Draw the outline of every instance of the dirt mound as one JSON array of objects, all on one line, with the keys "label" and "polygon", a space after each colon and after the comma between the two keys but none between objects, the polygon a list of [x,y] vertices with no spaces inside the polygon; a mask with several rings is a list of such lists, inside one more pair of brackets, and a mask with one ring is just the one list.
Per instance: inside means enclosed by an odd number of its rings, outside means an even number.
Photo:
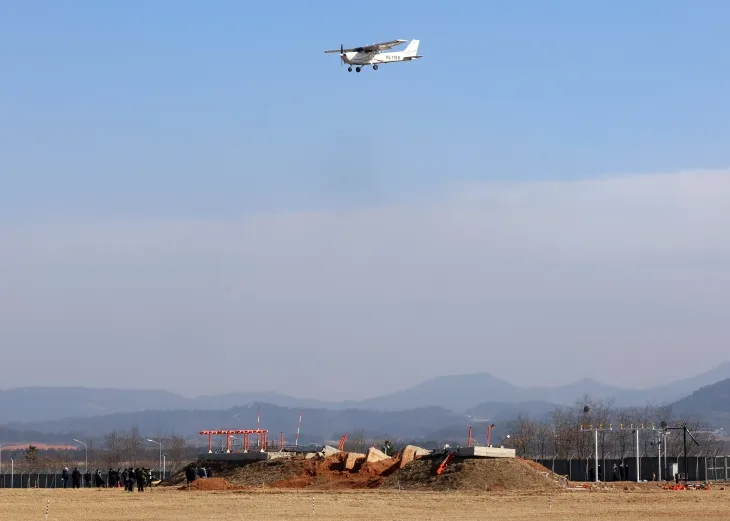
[{"label": "dirt mound", "polygon": [[437,459],[426,459],[413,461],[384,479],[382,484],[383,488],[398,488],[412,490],[455,490],[478,491],[514,490],[527,491],[545,491],[562,489],[563,485],[547,470],[539,471],[524,460],[507,458],[489,459],[478,459],[457,459],[450,462],[441,475],[436,475],[436,469],[441,461]]},{"label": "dirt mound", "polygon": [[552,471],[543,465],[535,461],[527,459],[517,458],[519,460],[525,463],[535,470],[539,472],[545,473],[545,472],[549,473],[553,472]]},{"label": "dirt mound", "polygon": [[250,462],[244,465],[233,465],[219,471],[219,475],[224,476],[232,483],[238,486],[251,487],[268,487],[280,482],[292,479],[298,477],[304,476],[314,460],[306,460],[303,458],[293,458],[291,459],[280,459]]},{"label": "dirt mound", "polygon": [[479,459],[452,459],[441,475],[436,475],[436,470],[441,462],[440,458],[417,459],[403,466],[400,459],[390,458],[384,460],[368,462],[363,458],[358,458],[353,467],[348,469],[348,453],[338,453],[328,457],[307,459],[303,456],[220,466],[214,470],[216,477],[196,480],[190,487],[183,485],[182,490],[238,490],[267,488],[332,490],[377,488],[417,490],[512,491],[546,491],[563,489],[566,484],[565,479],[561,478],[535,462],[518,458]]},{"label": "dirt mound", "polygon": [[398,461],[393,459],[371,462],[358,461],[354,468],[346,469],[347,453],[339,453],[326,458],[316,459],[295,458],[259,461],[240,466],[218,469],[218,475],[224,477],[232,486],[249,489],[260,488],[279,488],[290,489],[311,488],[324,490],[341,489],[376,488],[380,486],[384,477],[396,470]]},{"label": "dirt mound", "polygon": [[206,478],[197,479],[189,485],[185,485],[179,488],[181,490],[201,491],[224,490],[231,490],[237,488],[224,478],[216,477]]}]

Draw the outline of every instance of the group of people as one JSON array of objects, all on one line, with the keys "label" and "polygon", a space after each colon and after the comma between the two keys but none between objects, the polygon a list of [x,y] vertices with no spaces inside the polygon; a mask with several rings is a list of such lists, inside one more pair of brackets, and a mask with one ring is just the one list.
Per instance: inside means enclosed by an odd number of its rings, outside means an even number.
[{"label": "group of people", "polygon": [[618,464],[618,465],[614,463],[613,468],[613,481],[629,481],[629,465],[622,463]]},{"label": "group of people", "polygon": [[98,468],[93,475],[88,470],[83,475],[76,467],[71,473],[66,466],[62,472],[63,488],[67,488],[69,477],[72,483],[72,488],[81,488],[82,476],[86,487],[91,487],[93,478],[94,484],[97,488],[107,487],[121,487],[123,484],[126,491],[133,492],[136,484],[138,492],[144,492],[145,487],[150,487],[152,482],[152,474],[150,469],[145,467],[118,469],[108,469],[108,482],[106,482]]},{"label": "group of people", "polygon": [[[82,473],[76,467],[70,474],[68,467],[64,467],[62,473],[63,489],[67,488],[69,477],[72,481],[72,488],[81,488]],[[90,474],[87,469],[86,474]]]},{"label": "group of people", "polygon": [[97,487],[102,487],[104,484],[104,480],[99,470],[97,469],[93,476],[88,470],[83,474],[76,468],[70,473],[68,467],[65,467],[62,472],[63,488],[67,488],[69,477],[72,481],[72,488],[81,488],[82,476],[86,487],[91,487],[92,478]]},{"label": "group of people", "polygon": [[139,492],[143,492],[146,486],[151,487],[152,478],[150,468],[134,468],[124,469],[122,472],[122,479],[125,484],[125,490],[129,492],[133,492],[135,483]]},{"label": "group of people", "polygon": [[212,470],[202,466],[199,467],[192,464],[185,468],[185,474],[188,485],[198,478],[206,478],[212,476]]}]

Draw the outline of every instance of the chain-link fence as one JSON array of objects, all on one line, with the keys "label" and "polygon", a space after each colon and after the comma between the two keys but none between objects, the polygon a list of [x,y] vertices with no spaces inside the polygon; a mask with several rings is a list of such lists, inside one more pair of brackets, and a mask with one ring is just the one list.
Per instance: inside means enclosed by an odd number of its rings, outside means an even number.
[{"label": "chain-link fence", "polygon": [[[730,480],[730,456],[692,456],[687,458],[687,476],[690,481],[725,481]],[[685,465],[683,456],[673,456],[666,458],[662,457],[660,462],[659,457],[639,457],[639,481],[668,480],[674,480],[676,474],[685,474]],[[595,481],[594,459],[554,459],[536,459],[537,462],[554,472],[567,477],[572,481]],[[599,481],[637,481],[637,469],[635,456],[621,459],[599,459],[598,477]]]},{"label": "chain-link fence", "polygon": [[[53,473],[45,471],[15,472],[8,472],[4,469],[0,476],[0,488],[72,488],[72,482],[71,475],[65,482],[61,472]],[[95,474],[91,474],[91,481],[86,481],[82,473],[80,488],[105,488],[111,486],[110,476],[107,471],[101,474],[102,479],[100,484],[96,483]],[[155,481],[170,477],[170,472],[165,472],[164,477],[160,471],[151,471],[152,481]]]}]

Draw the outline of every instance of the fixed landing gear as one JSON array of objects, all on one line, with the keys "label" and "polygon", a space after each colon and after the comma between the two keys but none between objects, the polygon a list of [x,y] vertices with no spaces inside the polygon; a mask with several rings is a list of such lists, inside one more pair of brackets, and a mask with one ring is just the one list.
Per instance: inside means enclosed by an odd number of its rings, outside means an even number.
[{"label": "fixed landing gear", "polygon": [[[356,68],[355,66],[355,71],[359,73],[362,69],[362,66],[357,66]],[[379,65],[375,64],[373,65],[372,66],[373,70],[377,70]],[[347,70],[348,72],[352,72],[353,68],[352,66],[349,66]]]}]

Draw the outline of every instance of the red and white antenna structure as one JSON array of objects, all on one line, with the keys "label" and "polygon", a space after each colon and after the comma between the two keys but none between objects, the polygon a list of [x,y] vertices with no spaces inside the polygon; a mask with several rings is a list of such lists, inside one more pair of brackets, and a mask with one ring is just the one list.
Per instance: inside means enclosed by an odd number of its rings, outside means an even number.
[{"label": "red and white antenna structure", "polygon": [[299,417],[297,430],[296,437],[295,446],[298,447],[298,442],[300,433],[300,429],[302,418],[302,408],[300,408],[300,413]]}]

